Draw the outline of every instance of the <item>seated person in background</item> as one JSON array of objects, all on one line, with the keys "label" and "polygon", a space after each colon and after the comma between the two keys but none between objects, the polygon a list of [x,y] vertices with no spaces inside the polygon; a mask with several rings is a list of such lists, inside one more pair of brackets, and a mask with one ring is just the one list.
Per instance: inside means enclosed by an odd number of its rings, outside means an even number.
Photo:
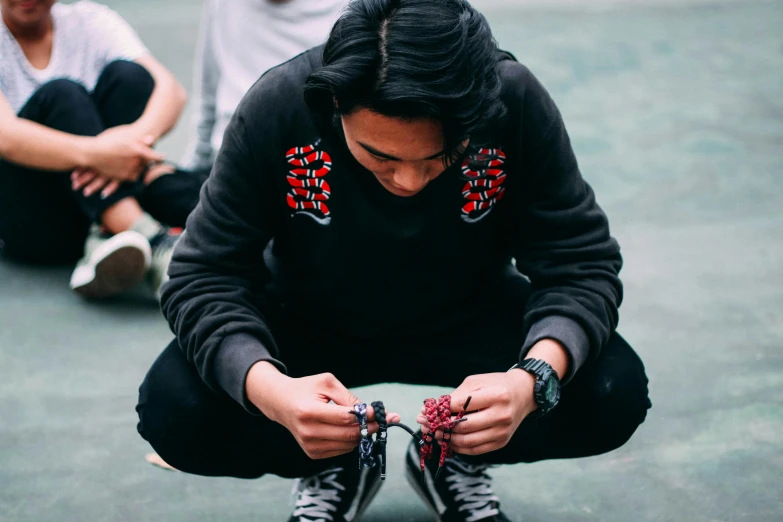
[{"label": "seated person in background", "polygon": [[195,59],[194,91],[195,107],[193,133],[181,164],[185,169],[209,169],[222,142],[224,132],[239,102],[250,87],[267,70],[325,41],[347,0],[262,0],[258,1],[236,0],[205,0]]},{"label": "seated person in background", "polygon": [[103,297],[128,289],[147,277],[156,291],[164,277],[176,235],[149,213],[166,217],[169,224],[181,226],[198,199],[198,183],[191,183],[190,192],[168,191],[165,183],[149,182],[174,169],[166,165],[153,165],[164,158],[150,147],[175,125],[187,97],[181,85],[147,50],[131,27],[115,12],[102,5],[84,0],[67,6],[51,0],[24,1],[0,0],[2,19],[0,26],[0,246],[3,257],[21,262],[42,263],[67,263],[82,257],[71,278],[72,289],[86,297]]},{"label": "seated person in background", "polygon": [[[162,309],[176,336],[151,367],[140,389],[138,430],[168,464],[184,472],[210,476],[257,477],[267,474],[303,478],[290,522],[357,521],[381,485],[380,466],[359,469],[356,452],[361,430],[349,410],[358,400],[347,388],[385,382],[454,387],[450,410],[456,414],[471,396],[469,419],[455,428],[450,447],[458,454],[436,475],[437,457],[426,463],[422,483],[417,443],[411,442],[405,464],[412,485],[442,522],[508,522],[521,514],[503,514],[487,466],[597,455],[624,445],[644,419],[650,405],[643,362],[616,330],[622,293],[620,248],[590,186],[582,177],[562,119],[554,101],[533,74],[509,54],[499,50],[486,19],[463,0],[353,0],[325,43],[268,72],[249,90],[229,124],[215,164],[175,251],[162,295]],[[513,473],[535,476],[520,466]]]}]

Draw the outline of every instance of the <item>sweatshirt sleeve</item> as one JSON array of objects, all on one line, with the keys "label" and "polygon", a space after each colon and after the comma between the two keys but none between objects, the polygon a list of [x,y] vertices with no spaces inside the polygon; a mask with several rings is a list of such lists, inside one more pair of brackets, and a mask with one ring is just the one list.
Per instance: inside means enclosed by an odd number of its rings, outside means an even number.
[{"label": "sweatshirt sleeve", "polygon": [[277,358],[277,348],[263,311],[264,287],[271,277],[263,259],[264,248],[274,235],[279,222],[274,203],[275,188],[269,165],[257,159],[249,144],[241,104],[229,126],[212,172],[202,189],[199,204],[188,219],[186,229],[175,248],[169,269],[170,280],[165,285],[161,296],[162,309],[188,361],[194,364],[205,383],[216,392],[222,390],[252,413],[258,412],[245,395],[245,378],[251,366],[258,361],[269,361],[285,373],[285,367]]},{"label": "sweatshirt sleeve", "polygon": [[528,77],[521,109],[522,170],[521,186],[516,192],[513,206],[515,230],[512,249],[518,269],[530,279],[533,290],[526,309],[524,319],[528,334],[520,354],[520,362],[536,342],[547,338],[557,340],[566,348],[570,359],[569,370],[563,381],[567,383],[585,362],[596,357],[618,324],[618,308],[622,299],[622,285],[618,275],[622,265],[619,244],[610,234],[607,218],[597,203],[592,189],[582,177],[561,116],[551,97],[533,75],[527,72]]}]

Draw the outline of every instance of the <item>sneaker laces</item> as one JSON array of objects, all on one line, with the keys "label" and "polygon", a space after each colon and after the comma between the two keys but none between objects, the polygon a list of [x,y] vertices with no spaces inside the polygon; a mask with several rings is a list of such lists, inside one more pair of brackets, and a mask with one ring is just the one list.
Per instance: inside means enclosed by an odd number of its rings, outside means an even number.
[{"label": "sneaker laces", "polygon": [[470,464],[459,458],[455,457],[446,461],[445,464],[450,472],[445,479],[449,484],[448,489],[457,491],[454,500],[460,505],[458,511],[468,511],[471,515],[464,521],[469,522],[479,521],[489,517],[499,515],[498,497],[492,492],[491,479],[486,473],[488,466],[483,464]]},{"label": "sneaker laces", "polygon": [[337,510],[337,503],[341,502],[340,492],[345,490],[344,486],[337,481],[338,475],[344,468],[334,467],[320,473],[304,479],[298,479],[293,488],[292,496],[299,492],[299,497],[295,503],[294,517],[298,517],[299,522],[325,522],[334,520],[331,512]]}]

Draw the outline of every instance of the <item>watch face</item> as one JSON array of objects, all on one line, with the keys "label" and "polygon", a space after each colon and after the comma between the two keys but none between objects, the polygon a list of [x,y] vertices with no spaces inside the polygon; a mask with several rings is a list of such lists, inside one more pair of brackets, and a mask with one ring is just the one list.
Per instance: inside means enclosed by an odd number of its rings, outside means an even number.
[{"label": "watch face", "polygon": [[544,395],[548,403],[552,406],[556,405],[559,399],[560,391],[558,380],[555,378],[549,378],[547,381],[546,387],[544,391]]}]

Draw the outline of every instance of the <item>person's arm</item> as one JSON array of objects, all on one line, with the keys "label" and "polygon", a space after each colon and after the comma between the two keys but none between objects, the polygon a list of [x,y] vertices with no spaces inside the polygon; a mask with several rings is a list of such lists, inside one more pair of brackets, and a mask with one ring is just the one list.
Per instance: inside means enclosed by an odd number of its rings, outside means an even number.
[{"label": "person's arm", "polygon": [[99,49],[102,62],[104,67],[117,60],[133,61],[144,67],[151,75],[155,83],[153,92],[141,117],[130,126],[137,136],[151,137],[156,141],[173,128],[182,112],[186,99],[186,93],[184,89],[168,70],[154,58],[133,29],[117,12],[106,6],[99,4],[87,4],[84,8],[89,10],[88,24],[85,28],[85,38],[89,38],[90,44]]},{"label": "person's arm", "polygon": [[[567,383],[588,358],[597,356],[617,324],[622,288],[618,275],[622,263],[617,242],[610,236],[607,218],[596,203],[592,190],[580,174],[566,130],[556,106],[543,87],[525,68],[516,79],[520,87],[525,89],[523,103],[509,105],[509,121],[521,124],[519,152],[520,168],[508,175],[508,194],[502,203],[509,225],[509,245],[519,270],[530,279],[533,290],[523,314],[529,333],[521,348],[517,363],[528,357],[544,360],[550,364],[563,382]],[[451,449],[460,454],[477,455],[497,450],[506,445],[524,419],[537,408],[534,396],[535,378],[525,370],[516,370],[468,376],[452,394],[452,412],[458,412],[471,396],[470,408],[480,411],[470,415],[469,421],[455,427],[451,440]],[[421,413],[416,420],[425,427],[427,418]]]},{"label": "person's arm", "polygon": [[119,179],[132,179],[137,175],[142,163],[149,161],[160,161],[162,156],[140,141],[128,142],[121,142],[110,137],[92,137],[78,136],[51,129],[37,123],[21,118],[16,115],[4,96],[0,92],[0,157],[10,162],[40,170],[67,171],[79,168],[92,168],[112,178]]},{"label": "person's arm", "polygon": [[211,140],[216,120],[216,110],[217,88],[220,77],[220,68],[215,56],[214,41],[214,26],[216,22],[215,1],[207,0],[203,6],[202,19],[195,53],[194,68],[194,79],[193,98],[195,107],[192,125],[192,133],[180,164],[185,168],[193,170],[205,169],[211,167],[215,153],[213,149]]},{"label": "person's arm", "polygon": [[175,249],[169,268],[170,281],[163,287],[161,299],[162,309],[179,341],[187,359],[194,363],[205,383],[214,390],[226,393],[252,412],[256,409],[245,396],[245,379],[252,365],[259,361],[268,361],[282,371],[286,368],[278,361],[276,344],[258,301],[270,274],[263,258],[263,250],[278,229],[281,216],[275,197],[277,192],[267,156],[257,156],[249,142],[243,117],[238,110],[228,128],[213,170],[202,190],[199,203],[188,219],[185,230]]},{"label": "person's arm", "polygon": [[66,170],[87,165],[89,154],[89,137],[78,136],[51,129],[37,123],[20,118],[16,115],[4,95],[0,91],[0,157],[10,162],[44,170]]},{"label": "person's arm", "polygon": [[622,265],[619,244],[610,234],[607,218],[597,203],[592,189],[582,177],[560,113],[546,90],[530,72],[525,70],[527,78],[523,104],[511,108],[510,118],[522,123],[521,146],[523,151],[521,169],[510,178],[509,196],[514,227],[511,243],[511,249],[519,270],[530,279],[533,291],[523,318],[530,331],[520,353],[520,361],[542,340],[555,341],[567,351],[569,362],[563,380],[566,384],[587,359],[596,357],[616,327],[618,320],[618,308],[622,299],[622,285],[618,275]]},{"label": "person's arm", "polygon": [[140,136],[152,136],[156,141],[167,133],[174,127],[180,116],[187,100],[187,94],[183,87],[166,68],[151,55],[147,54],[137,59],[136,63],[142,65],[153,77],[156,85],[141,117],[132,124]]}]

